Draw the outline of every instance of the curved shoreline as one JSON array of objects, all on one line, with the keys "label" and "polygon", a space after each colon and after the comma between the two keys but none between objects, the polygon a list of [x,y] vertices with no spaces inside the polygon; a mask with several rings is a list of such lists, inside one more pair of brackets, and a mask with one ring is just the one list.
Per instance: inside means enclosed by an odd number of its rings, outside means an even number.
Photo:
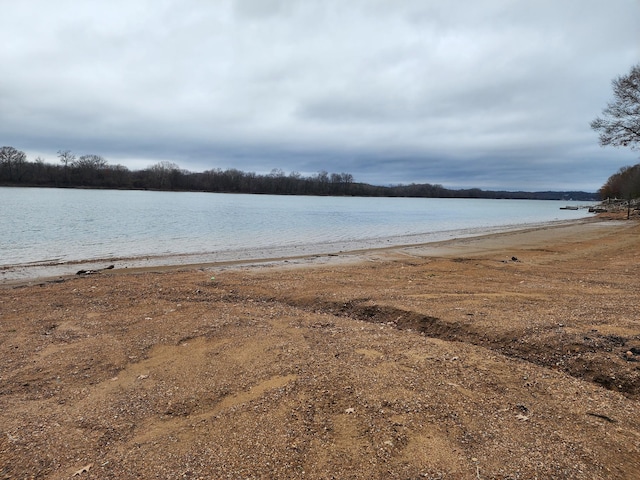
[{"label": "curved shoreline", "polygon": [[411,250],[436,254],[445,254],[449,251],[454,251],[461,245],[468,245],[470,240],[496,239],[508,234],[531,232],[593,224],[611,225],[611,221],[606,221],[592,217],[571,220],[560,220],[530,224],[518,224],[494,227],[464,229],[345,242],[340,242],[254,249],[243,249],[204,253],[95,259],[66,262],[47,262],[0,266],[0,285],[18,285],[57,280],[71,277],[81,270],[97,273],[107,268],[112,273],[130,273],[142,271],[198,268],[205,269],[278,264],[287,265],[306,264],[322,264],[330,262],[359,261],[370,255],[393,251],[404,251]]}]

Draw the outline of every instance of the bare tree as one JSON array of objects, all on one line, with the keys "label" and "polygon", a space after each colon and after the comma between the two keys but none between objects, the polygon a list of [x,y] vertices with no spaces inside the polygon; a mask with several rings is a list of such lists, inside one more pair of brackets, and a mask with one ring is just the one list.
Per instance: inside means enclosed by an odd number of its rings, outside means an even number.
[{"label": "bare tree", "polygon": [[162,161],[153,165],[147,169],[151,176],[153,187],[163,189],[175,187],[175,178],[180,172],[179,166],[175,163],[167,161]]},{"label": "bare tree", "polygon": [[86,186],[96,185],[100,185],[104,177],[105,170],[108,166],[107,161],[102,156],[94,154],[86,154],[74,159],[71,165],[73,167],[74,181]]},{"label": "bare tree", "polygon": [[7,176],[9,181],[19,180],[21,178],[14,178],[21,176],[22,169],[26,161],[26,155],[24,152],[20,151],[13,147],[9,146],[4,146],[0,148],[0,165],[3,171],[7,171],[8,175]]},{"label": "bare tree", "polygon": [[315,177],[316,181],[322,184],[325,184],[329,182],[329,173],[324,170],[320,170]]},{"label": "bare tree", "polygon": [[72,166],[83,169],[96,170],[105,169],[108,165],[107,161],[101,156],[93,154],[86,155],[81,155],[78,159],[73,161]]},{"label": "bare tree", "polygon": [[632,67],[629,74],[617,77],[612,83],[614,98],[603,111],[603,117],[598,117],[591,122],[591,128],[599,133],[600,146],[629,147],[633,150],[640,150],[640,64]]},{"label": "bare tree", "polygon": [[60,150],[56,153],[60,161],[65,167],[65,168],[74,163],[76,156],[69,150]]},{"label": "bare tree", "polygon": [[341,173],[342,178],[342,182],[349,184],[353,183],[354,182],[354,178],[352,174],[343,172],[344,173]]}]

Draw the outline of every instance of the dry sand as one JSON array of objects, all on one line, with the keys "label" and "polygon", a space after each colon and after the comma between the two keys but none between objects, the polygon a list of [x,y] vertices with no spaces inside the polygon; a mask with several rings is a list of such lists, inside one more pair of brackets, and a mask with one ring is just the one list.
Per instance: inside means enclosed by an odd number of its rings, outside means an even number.
[{"label": "dry sand", "polygon": [[594,221],[426,245],[242,266],[196,266],[150,271],[111,270],[57,281],[0,286],[0,478],[103,479],[153,478],[466,479],[639,479],[640,467],[640,225],[633,221]]}]

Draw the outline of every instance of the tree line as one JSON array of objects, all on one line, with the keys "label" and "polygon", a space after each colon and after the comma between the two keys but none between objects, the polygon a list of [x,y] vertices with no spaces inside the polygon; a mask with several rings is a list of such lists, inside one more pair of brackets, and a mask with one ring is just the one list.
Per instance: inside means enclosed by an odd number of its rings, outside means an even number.
[{"label": "tree line", "polygon": [[619,171],[609,177],[605,184],[599,189],[599,194],[602,199],[617,199],[630,200],[640,198],[640,163],[633,166],[625,166],[619,169]]},{"label": "tree line", "polygon": [[415,184],[387,186],[380,186],[357,182],[351,173],[330,173],[324,170],[309,176],[304,176],[297,172],[286,173],[280,169],[274,169],[268,174],[260,174],[232,169],[223,170],[219,168],[198,172],[192,172],[180,168],[176,163],[163,161],[141,170],[130,170],[126,166],[110,164],[104,157],[94,154],[77,156],[69,150],[58,151],[59,164],[51,164],[39,157],[29,162],[25,153],[11,146],[0,147],[0,185],[56,187],[96,188],[153,190],[292,195],[314,195],[392,197],[463,198],[543,199],[548,200],[570,199],[579,200],[595,200],[595,194],[584,192],[520,192],[483,190],[477,188],[453,190],[437,184]]},{"label": "tree line", "polygon": [[58,152],[59,164],[51,164],[39,157],[29,162],[25,153],[11,146],[0,147],[0,184],[6,185],[57,187],[97,188],[185,191],[203,191],[233,193],[312,194],[346,194],[349,190],[349,185],[353,184],[353,175],[346,173],[330,173],[322,171],[313,176],[305,177],[295,172],[287,175],[281,170],[275,169],[265,176],[251,172],[247,173],[236,169],[213,169],[202,172],[192,172],[182,169],[174,162],[162,161],[141,170],[132,170],[121,164],[111,164],[101,155],[94,154],[76,155],[67,149]]}]

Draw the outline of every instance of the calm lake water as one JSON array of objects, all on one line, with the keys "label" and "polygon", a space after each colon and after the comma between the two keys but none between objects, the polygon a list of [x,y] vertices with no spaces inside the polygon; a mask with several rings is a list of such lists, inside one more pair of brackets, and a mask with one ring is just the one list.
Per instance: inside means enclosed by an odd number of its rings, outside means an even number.
[{"label": "calm lake water", "polygon": [[7,279],[13,266],[66,264],[85,260],[110,261],[135,258],[167,263],[186,263],[185,257],[195,261],[217,261],[327,253],[364,248],[435,241],[538,223],[581,218],[589,215],[586,210],[559,210],[564,205],[588,205],[580,202],[511,200],[320,197],[249,195],[200,193],[26,188],[2,187],[0,191],[0,270]]}]

